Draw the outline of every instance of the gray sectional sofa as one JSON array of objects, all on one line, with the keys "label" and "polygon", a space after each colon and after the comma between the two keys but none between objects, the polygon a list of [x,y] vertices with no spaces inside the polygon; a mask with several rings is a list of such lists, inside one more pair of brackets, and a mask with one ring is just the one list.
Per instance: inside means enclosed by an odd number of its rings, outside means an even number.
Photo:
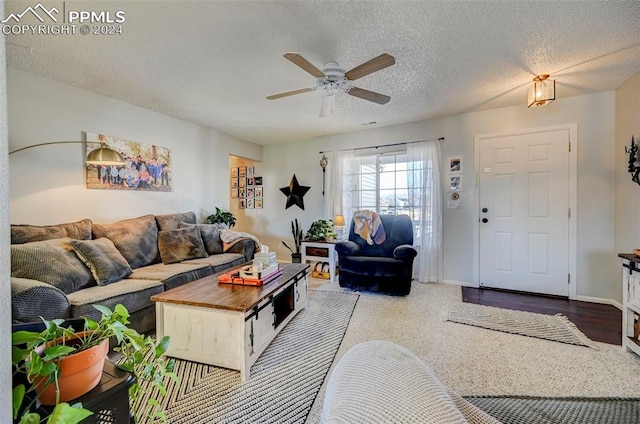
[{"label": "gray sectional sofa", "polygon": [[252,260],[257,246],[253,239],[241,239],[229,247],[220,240],[220,230],[216,225],[197,224],[194,212],[164,215],[147,215],[110,224],[97,224],[88,219],[72,223],[49,226],[11,225],[11,274],[12,318],[14,324],[37,321],[41,315],[46,319],[83,317],[99,318],[100,313],[91,305],[98,304],[112,308],[121,302],[131,313],[131,326],[141,333],[155,328],[155,308],[150,296]]}]

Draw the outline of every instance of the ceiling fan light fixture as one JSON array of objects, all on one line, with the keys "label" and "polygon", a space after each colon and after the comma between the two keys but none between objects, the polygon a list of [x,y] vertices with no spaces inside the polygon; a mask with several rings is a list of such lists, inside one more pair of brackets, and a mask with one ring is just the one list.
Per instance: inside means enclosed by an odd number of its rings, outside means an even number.
[{"label": "ceiling fan light fixture", "polygon": [[555,91],[555,79],[549,79],[549,74],[537,75],[533,80],[533,84],[528,91],[528,100],[527,104],[529,108],[541,106],[549,104],[556,98]]},{"label": "ceiling fan light fixture", "polygon": [[319,117],[327,117],[331,115],[333,110],[333,106],[335,95],[336,94],[327,94],[323,96]]}]

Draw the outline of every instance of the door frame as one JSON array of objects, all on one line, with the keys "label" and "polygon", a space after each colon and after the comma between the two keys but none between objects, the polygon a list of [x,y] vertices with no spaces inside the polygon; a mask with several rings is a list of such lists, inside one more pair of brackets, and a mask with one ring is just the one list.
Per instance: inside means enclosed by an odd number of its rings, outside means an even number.
[{"label": "door frame", "polygon": [[475,200],[474,225],[474,279],[473,283],[475,287],[480,287],[480,200],[479,192],[480,170],[479,152],[480,144],[484,139],[541,133],[562,130],[567,130],[569,134],[570,149],[569,156],[569,207],[571,211],[569,222],[569,276],[570,280],[569,287],[569,299],[575,300],[577,296],[577,218],[578,214],[577,205],[577,155],[578,141],[577,122],[548,126],[538,127],[494,133],[474,135],[474,156]]}]

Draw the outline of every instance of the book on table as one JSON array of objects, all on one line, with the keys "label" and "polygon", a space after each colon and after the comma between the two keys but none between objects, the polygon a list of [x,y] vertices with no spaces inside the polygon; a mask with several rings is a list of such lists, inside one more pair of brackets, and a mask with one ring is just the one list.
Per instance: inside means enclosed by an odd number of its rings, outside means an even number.
[{"label": "book on table", "polygon": [[218,278],[218,282],[221,283],[259,286],[274,280],[283,274],[283,270],[276,264],[258,271],[254,270],[252,265],[246,265],[240,268],[238,268],[222,274]]}]

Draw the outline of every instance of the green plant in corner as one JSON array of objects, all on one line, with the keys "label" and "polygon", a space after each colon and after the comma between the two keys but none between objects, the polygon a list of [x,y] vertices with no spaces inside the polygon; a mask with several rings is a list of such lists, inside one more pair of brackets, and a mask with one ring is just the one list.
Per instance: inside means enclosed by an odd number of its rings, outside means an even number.
[{"label": "green plant in corner", "polygon": [[210,215],[206,218],[206,222],[210,224],[220,224],[218,223],[226,224],[230,228],[235,227],[236,220],[235,216],[230,212],[226,212],[216,206],[216,211],[214,214]]},{"label": "green plant in corner", "polygon": [[291,222],[291,229],[294,241],[295,251],[284,241],[281,243],[291,251],[292,255],[299,255],[301,251],[301,244],[303,237],[303,232],[301,228],[297,219]]},{"label": "green plant in corner", "polygon": [[314,241],[330,241],[338,237],[334,230],[333,220],[326,220],[322,219],[313,222],[310,227],[305,236],[305,240]]},{"label": "green plant in corner", "polygon": [[[174,361],[162,357],[168,346],[170,340],[166,337],[156,344],[152,338],[141,335],[128,326],[129,313],[123,305],[117,304],[113,311],[103,306],[93,306],[103,314],[98,322],[84,316],[84,328],[77,331],[72,327],[65,327],[63,319],[43,320],[44,331],[17,331],[12,334],[12,362],[14,375],[13,400],[13,418],[23,424],[46,422],[50,424],[58,423],[71,424],[78,423],[94,413],[81,407],[81,403],[69,404],[59,400],[64,397],[61,382],[64,376],[60,371],[63,361],[71,360],[74,355],[102,346],[106,356],[109,338],[114,337],[124,358],[123,368],[133,372],[138,381],[130,389],[130,397],[132,403],[138,399],[140,390],[140,382],[153,378],[153,386],[160,388],[161,393],[165,392],[163,384],[165,377],[177,378],[173,372]],[[50,404],[55,405],[50,416],[41,417],[33,408],[53,383],[55,388],[55,396]],[[152,408],[145,409],[151,416],[164,419],[164,414],[155,400],[150,401]],[[141,415],[134,409],[135,418],[139,423]],[[22,383],[19,375],[23,376]]]}]

